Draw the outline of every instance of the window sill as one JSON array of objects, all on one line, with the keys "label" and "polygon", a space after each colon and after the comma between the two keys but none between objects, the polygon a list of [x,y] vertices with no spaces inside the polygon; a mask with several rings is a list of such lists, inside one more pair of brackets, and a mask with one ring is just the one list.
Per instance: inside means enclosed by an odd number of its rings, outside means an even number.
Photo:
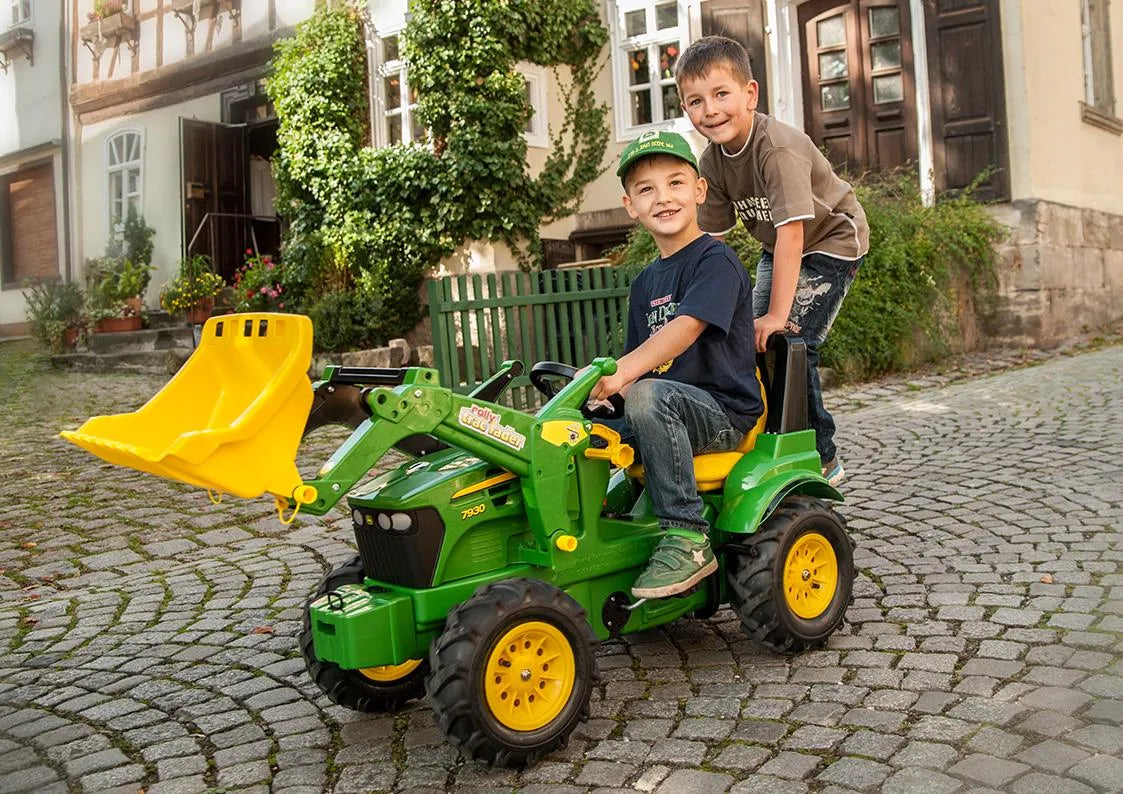
[{"label": "window sill", "polygon": [[1083,102],[1080,102],[1082,120],[1087,123],[1112,133],[1118,136],[1123,134],[1123,121],[1117,117],[1103,112],[1098,109]]}]

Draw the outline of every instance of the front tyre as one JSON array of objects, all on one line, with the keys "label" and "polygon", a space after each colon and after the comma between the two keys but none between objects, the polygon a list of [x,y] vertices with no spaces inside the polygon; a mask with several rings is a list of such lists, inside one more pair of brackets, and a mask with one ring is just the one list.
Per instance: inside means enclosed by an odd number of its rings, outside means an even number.
[{"label": "front tyre", "polygon": [[778,653],[794,653],[821,645],[839,626],[852,599],[852,586],[855,573],[852,542],[839,515],[821,500],[807,497],[791,497],[774,512],[749,541],[753,553],[729,553],[727,575],[732,605],[737,612],[747,635]]},{"label": "front tyre", "polygon": [[550,584],[532,579],[511,579],[487,585],[454,610],[430,653],[431,672],[426,686],[436,720],[447,736],[470,758],[501,766],[520,767],[531,765],[550,752],[565,745],[578,722],[587,719],[591,692],[598,676],[594,653],[597,643],[584,610],[574,599]]},{"label": "front tyre", "polygon": [[422,659],[410,660],[397,665],[388,665],[357,670],[345,670],[334,663],[318,659],[315,654],[310,619],[309,604],[321,596],[345,584],[360,584],[365,580],[360,556],[356,556],[349,561],[327,573],[321,580],[315,592],[305,605],[299,643],[309,676],[332,701],[346,708],[364,712],[380,712],[397,710],[409,701],[424,695],[424,679],[428,672],[428,662]]}]

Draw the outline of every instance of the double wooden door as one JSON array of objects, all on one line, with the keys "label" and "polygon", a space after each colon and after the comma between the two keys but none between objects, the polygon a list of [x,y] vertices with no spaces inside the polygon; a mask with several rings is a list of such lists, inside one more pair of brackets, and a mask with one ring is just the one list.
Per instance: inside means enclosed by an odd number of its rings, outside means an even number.
[{"label": "double wooden door", "polygon": [[803,60],[805,128],[814,141],[825,148],[834,166],[851,171],[890,170],[917,159],[917,131],[911,24],[907,0],[813,0],[800,6],[798,13]]}]

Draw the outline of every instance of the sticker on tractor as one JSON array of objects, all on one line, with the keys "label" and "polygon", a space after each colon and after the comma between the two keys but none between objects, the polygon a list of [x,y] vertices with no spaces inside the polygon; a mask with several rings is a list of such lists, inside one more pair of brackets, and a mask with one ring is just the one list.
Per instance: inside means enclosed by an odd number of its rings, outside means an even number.
[{"label": "sticker on tractor", "polygon": [[461,407],[458,414],[458,423],[467,428],[488,437],[493,438],[503,444],[519,451],[525,446],[526,438],[512,427],[501,423],[501,415],[483,406],[474,405]]},{"label": "sticker on tractor", "polygon": [[541,438],[551,444],[559,447],[565,444],[574,445],[588,435],[580,422],[561,420],[551,420],[543,423],[541,427]]},{"label": "sticker on tractor", "polygon": [[461,511],[461,519],[464,520],[475,517],[483,513],[486,509],[486,503],[482,503],[475,506]]}]

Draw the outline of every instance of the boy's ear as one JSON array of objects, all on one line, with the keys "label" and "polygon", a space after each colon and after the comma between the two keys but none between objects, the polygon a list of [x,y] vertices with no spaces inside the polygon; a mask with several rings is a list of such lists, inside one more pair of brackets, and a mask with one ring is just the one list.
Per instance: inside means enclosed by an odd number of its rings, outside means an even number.
[{"label": "boy's ear", "polygon": [[623,205],[629,215],[633,220],[638,219],[639,215],[634,209],[630,198],[626,192],[622,198]]},{"label": "boy's ear", "polygon": [[705,203],[705,202],[708,191],[708,181],[703,177],[699,176],[696,183],[696,200],[699,206]]},{"label": "boy's ear", "polygon": [[746,86],[746,91],[749,110],[755,110],[759,100],[759,85],[755,79],[751,79]]}]

